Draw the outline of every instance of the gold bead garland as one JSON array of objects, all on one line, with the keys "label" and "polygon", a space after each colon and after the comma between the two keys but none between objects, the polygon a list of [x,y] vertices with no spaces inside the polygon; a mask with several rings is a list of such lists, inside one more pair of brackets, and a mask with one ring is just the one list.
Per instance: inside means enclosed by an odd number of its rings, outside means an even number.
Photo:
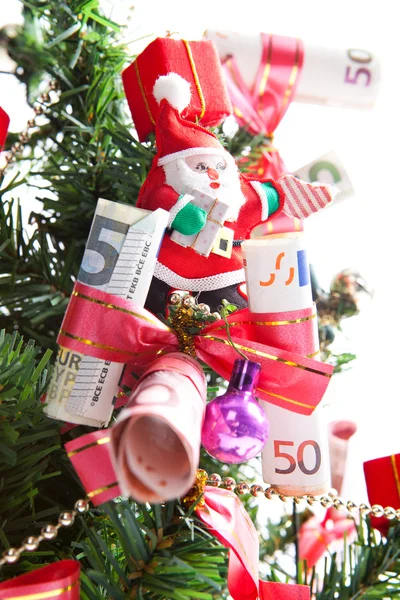
[{"label": "gold bead garland", "polygon": [[[384,517],[390,520],[395,519],[400,522],[400,509],[378,505],[370,506],[364,503],[358,505],[351,501],[345,501],[338,496],[335,491],[319,497],[310,495],[299,497],[281,494],[270,485],[264,487],[259,484],[250,484],[245,481],[237,482],[231,477],[222,478],[219,474],[214,473],[210,475],[202,469],[198,469],[194,484],[182,501],[183,505],[188,508],[194,504],[201,506],[204,502],[201,497],[204,491],[205,485],[224,488],[241,495],[250,493],[253,497],[264,497],[269,500],[277,498],[283,502],[294,501],[297,505],[304,502],[311,506],[318,503],[325,509],[332,507],[338,510],[345,510],[350,513],[358,511],[361,516],[371,515],[375,517]],[[87,498],[76,501],[73,511],[64,511],[59,514],[57,525],[49,524],[42,528],[40,535],[27,537],[19,548],[10,548],[5,551],[0,559],[0,567],[5,564],[15,564],[23,551],[31,552],[35,551],[43,540],[51,541],[56,538],[60,528],[72,526],[77,515],[87,513],[90,503]]]},{"label": "gold bead garland", "polygon": [[26,129],[19,134],[19,141],[13,144],[10,149],[5,155],[5,163],[3,167],[0,167],[0,178],[4,173],[4,172],[9,165],[16,160],[17,155],[22,151],[25,144],[30,140],[32,133],[30,130],[38,126],[36,119],[39,116],[44,114],[49,107],[54,103],[50,95],[50,91],[57,91],[59,87],[57,80],[54,79],[50,82],[48,90],[42,94],[36,102],[37,103],[34,107],[35,117],[27,121]]}]

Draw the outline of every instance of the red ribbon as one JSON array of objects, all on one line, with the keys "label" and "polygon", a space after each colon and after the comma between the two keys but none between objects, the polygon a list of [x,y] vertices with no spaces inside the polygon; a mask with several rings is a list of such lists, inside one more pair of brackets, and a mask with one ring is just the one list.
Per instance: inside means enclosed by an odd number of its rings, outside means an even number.
[{"label": "red ribbon", "polygon": [[79,600],[80,596],[80,584],[79,580],[80,572],[80,565],[78,561],[72,560],[62,560],[4,582],[0,584],[0,600],[16,600],[20,598],[24,600],[50,600],[54,598],[61,600]]},{"label": "red ribbon", "polygon": [[110,451],[110,429],[100,429],[75,439],[65,444],[68,455],[79,477],[88,497],[95,506],[99,505],[121,495],[121,493],[112,461]]},{"label": "red ribbon", "polygon": [[[158,354],[180,350],[175,332],[149,312],[133,303],[77,282],[74,289],[57,341],[62,346],[84,354],[115,362],[129,363],[137,372],[141,372]],[[264,320],[266,315],[254,315],[247,309],[235,312],[228,317],[231,339],[234,345],[249,358],[260,363],[262,368],[257,390],[257,397],[297,413],[310,415],[323,397],[333,370],[331,366],[269,344],[268,337],[276,325]],[[238,355],[231,343],[223,320],[219,320],[203,329],[199,335],[193,336],[197,357],[226,379],[230,379],[233,364]],[[288,326],[290,322],[289,313],[282,313]],[[303,317],[306,324],[310,317]]]},{"label": "red ribbon", "polygon": [[[223,64],[228,89],[236,119],[241,127],[247,127],[253,135],[263,134],[267,136],[271,136],[285,114],[290,103],[294,96],[302,67],[304,54],[303,44],[299,39],[261,33],[263,47],[262,56],[253,88],[249,89],[241,75],[234,56],[230,56]],[[252,174],[259,178],[269,177],[275,179],[287,170],[279,154],[272,145],[265,145],[259,160],[252,168]]]},{"label": "red ribbon", "polygon": [[233,600],[310,600],[310,588],[307,586],[265,582],[259,580],[259,548],[258,535],[253,523],[238,497],[233,493],[227,490],[205,485],[202,504],[196,508],[196,514],[201,519],[220,542],[229,549],[228,588]]},{"label": "red ribbon", "polygon": [[2,151],[6,140],[10,119],[7,113],[0,107],[0,152]]}]

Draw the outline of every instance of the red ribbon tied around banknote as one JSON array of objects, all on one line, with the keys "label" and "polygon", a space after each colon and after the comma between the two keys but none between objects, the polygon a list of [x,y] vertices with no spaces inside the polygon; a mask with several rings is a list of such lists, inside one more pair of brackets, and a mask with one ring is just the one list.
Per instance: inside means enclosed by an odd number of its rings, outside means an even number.
[{"label": "red ribbon tied around banknote", "polygon": [[229,548],[228,589],[233,600],[310,600],[310,590],[308,586],[266,582],[259,580],[259,548],[258,535],[253,523],[239,498],[233,493],[227,490],[205,485],[202,500],[196,508],[196,514],[207,526],[213,534],[225,547]]},{"label": "red ribbon tied around banknote", "polygon": [[[286,112],[289,105],[294,96],[302,67],[304,54],[303,43],[298,39],[261,33],[262,49],[262,56],[253,86],[249,88],[241,74],[236,60],[234,56],[227,57],[223,64],[226,81],[235,116],[240,126],[247,127],[252,134],[257,135],[264,134],[266,138],[271,137]],[[269,143],[262,147],[259,160],[250,166],[250,172],[257,177],[269,177],[276,179],[287,170],[279,154],[272,144]]]},{"label": "red ribbon tied around banknote", "polygon": [[50,564],[31,572],[0,583],[0,600],[16,600],[20,598],[24,600],[51,600],[56,598],[59,600],[79,600],[80,596],[80,584],[79,580],[80,572],[80,565],[78,561],[72,560],[61,560],[61,561]]},{"label": "red ribbon tied around banknote", "polygon": [[[224,320],[219,320],[207,326],[199,334],[192,336],[197,357],[225,379],[229,379],[234,362],[238,356],[237,350],[261,364],[262,368],[257,389],[257,397],[299,414],[310,415],[322,399],[333,371],[332,366],[269,344],[268,338],[277,332],[271,333],[275,328],[295,327],[291,335],[296,335],[296,327],[312,327],[313,309],[296,312],[296,319],[291,319],[292,313],[282,313],[286,320],[263,321],[264,315],[254,315],[247,309],[232,313],[228,318],[229,333]],[[130,301],[76,282],[57,341],[59,345],[80,353],[115,362],[129,363],[134,371],[140,374],[158,354],[180,350],[176,332],[151,313]],[[300,312],[304,317],[297,317]]]}]

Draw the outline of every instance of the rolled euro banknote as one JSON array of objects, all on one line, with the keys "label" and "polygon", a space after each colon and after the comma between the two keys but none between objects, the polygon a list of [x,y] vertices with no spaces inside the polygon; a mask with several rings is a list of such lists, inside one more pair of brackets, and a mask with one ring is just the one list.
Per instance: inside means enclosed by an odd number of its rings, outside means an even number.
[{"label": "rolled euro banknote", "polygon": [[328,424],[330,461],[331,469],[332,485],[339,495],[342,493],[343,482],[345,474],[349,440],[357,432],[357,426],[355,422],[347,420],[339,420],[337,421],[333,421]]},{"label": "rolled euro banknote", "polygon": [[[103,199],[99,199],[79,273],[78,280],[90,286],[133,301],[140,306],[144,306],[155,267],[158,252],[168,220],[168,212],[161,209],[152,212]],[[119,385],[123,374],[124,365],[91,357],[60,347],[47,393],[45,412],[49,417],[72,423],[100,427],[108,424],[119,389]]]},{"label": "rolled euro banknote", "polygon": [[111,456],[122,494],[133,497],[136,501],[158,503],[183,496],[193,484],[198,466],[202,427],[206,401],[206,380],[202,369],[198,362],[186,354],[175,352],[155,359],[146,370],[134,388],[128,404],[121,412],[116,423],[111,429]]},{"label": "rolled euro banknote", "polygon": [[[312,297],[310,277],[303,232],[275,234],[257,239],[246,240],[242,245],[244,256],[247,289],[250,311],[256,315],[257,321],[264,323],[269,338],[277,347],[318,359],[319,348],[317,320]],[[319,405],[310,416],[300,415],[269,403],[262,403],[270,423],[270,435],[262,453],[263,478],[281,493],[290,495],[321,494],[330,489],[330,475],[328,441],[323,404]],[[279,392],[284,396],[285,390]]]},{"label": "rolled euro banknote", "polygon": [[[354,189],[349,175],[339,157],[335,151],[331,151],[318,157],[311,162],[295,170],[293,174],[300,179],[307,182],[318,182],[332,186],[335,196],[335,206],[338,202],[350,197],[354,194]],[[332,206],[332,203],[327,206]]]},{"label": "rolled euro banknote", "polygon": [[[372,108],[378,93],[380,81],[380,67],[378,58],[369,50],[339,45],[335,47],[328,47],[303,40],[299,45],[304,56],[302,61],[293,59],[292,70],[288,70],[287,91],[290,93],[294,80],[298,79],[293,101],[353,108]],[[249,90],[253,90],[257,80],[265,91],[268,86],[268,81],[271,77],[271,69],[278,68],[287,69],[288,58],[285,52],[285,39],[289,48],[295,39],[264,33],[254,33],[250,34],[231,31],[208,29],[204,36],[216,44],[221,61],[233,56],[237,64],[240,74]]]}]

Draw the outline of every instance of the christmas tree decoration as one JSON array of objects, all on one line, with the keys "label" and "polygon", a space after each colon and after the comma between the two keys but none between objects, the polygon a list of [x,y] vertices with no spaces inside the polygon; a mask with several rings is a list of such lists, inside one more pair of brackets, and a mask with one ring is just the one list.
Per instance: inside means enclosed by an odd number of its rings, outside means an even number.
[{"label": "christmas tree decoration", "polygon": [[359,313],[362,308],[373,296],[373,291],[366,280],[358,271],[348,268],[338,273],[331,282],[330,289],[330,294],[335,298],[340,298],[340,305],[337,307],[343,317],[349,317]]},{"label": "christmas tree decoration", "polygon": [[[169,215],[161,209],[150,213],[144,210],[103,199],[99,199],[85,251],[78,276],[78,280],[98,290],[105,290],[140,306],[144,305],[153,274],[157,252],[162,239]],[[99,360],[85,356],[85,352],[75,353],[60,345],[53,374],[47,394],[45,412],[49,417],[69,422],[97,427],[107,425],[111,417],[124,366],[107,360]],[[102,327],[102,323],[98,322],[98,327]]]},{"label": "christmas tree decoration", "polygon": [[[200,451],[205,399],[220,398],[240,356],[238,376],[260,368],[253,395],[268,407],[281,409],[281,426],[271,470],[292,468],[292,458],[308,482],[318,453],[307,423],[314,424],[334,368],[317,360],[315,308],[300,291],[299,278],[308,285],[302,246],[263,251],[257,272],[250,256],[249,267],[273,302],[275,286],[281,284],[283,304],[295,286],[305,308],[262,307],[270,313],[240,308],[247,302],[241,245],[263,236],[271,243],[286,231],[291,244],[298,237],[305,216],[331,202],[325,186],[311,186],[291,175],[243,177],[234,165],[258,143],[247,130],[225,140],[230,154],[205,127],[220,121],[230,108],[216,53],[210,43],[165,39],[154,42],[122,75],[141,137],[156,132],[142,145],[133,131],[122,90],[121,72],[131,62],[133,49],[124,45],[123,29],[100,11],[100,0],[76,0],[68,5],[31,0],[22,4],[23,27],[2,30],[2,45],[35,113],[2,158],[8,172],[0,191],[0,521],[0,598],[89,600],[147,598],[158,600],[232,598],[236,600],[295,600],[396,596],[400,583],[400,539],[395,526],[382,537],[374,533],[365,515],[400,523],[399,497],[386,507],[340,498],[337,494],[292,496],[261,480],[253,463],[221,464],[214,474],[214,459]],[[330,510],[329,518],[307,530],[308,553],[339,551],[311,571],[293,563],[290,544],[299,540],[296,516],[287,511],[288,504],[301,510],[313,505]],[[307,43],[301,74],[297,41],[289,61],[280,67],[289,79],[277,91],[274,119],[298,96],[307,66]],[[356,91],[370,78],[368,94],[374,85],[374,60],[350,50],[347,88]],[[340,517],[350,513],[360,520],[355,544],[337,539],[325,549],[329,531],[353,532]],[[276,71],[275,36],[271,36],[263,75],[266,87],[281,76]],[[38,189],[43,210],[27,214],[32,209],[25,189]],[[182,279],[166,282],[154,271],[164,264]],[[270,525],[258,508],[286,513],[280,522]],[[292,437],[293,412],[300,418],[298,430]],[[47,408],[57,419],[45,415],[43,399],[47,391]],[[244,418],[236,429],[242,434],[247,426]],[[297,439],[298,447],[279,444]],[[227,284],[225,275],[240,270]],[[195,469],[200,461],[210,474]],[[152,313],[143,304],[154,300]],[[278,430],[271,419],[271,438]],[[137,91],[128,92],[131,78]],[[250,303],[258,298],[250,288]]]},{"label": "christmas tree decoration", "polygon": [[200,122],[202,126],[214,126],[220,124],[224,118],[232,112],[232,108],[223,79],[219,58],[213,43],[205,40],[197,41],[177,40],[170,38],[158,38],[151,42],[129,67],[123,71],[122,76],[125,92],[129,106],[140,140],[144,141],[149,133],[154,131],[159,117],[160,107],[160,98],[153,94],[153,87],[158,78],[174,72],[188,82],[188,89],[193,91],[189,94],[188,101],[181,107],[182,115],[186,120],[195,123]]},{"label": "christmas tree decoration", "polygon": [[240,245],[257,223],[276,217],[282,210],[291,217],[314,212],[332,200],[329,191],[323,186],[307,192],[298,180],[288,175],[282,182],[286,192],[284,193],[279,181],[249,179],[239,173],[234,160],[210,131],[183,118],[181,114],[191,97],[190,83],[175,72],[158,78],[154,85],[153,94],[161,105],[155,126],[157,152],[146,180],[140,191],[137,205],[148,210],[163,208],[169,211],[168,227],[172,230],[172,234],[167,233],[162,243],[146,306],[154,315],[163,312],[170,289],[182,289],[201,294],[201,299],[215,311],[225,297],[240,308],[246,305],[237,287],[244,282],[243,264]]},{"label": "christmas tree decoration", "polygon": [[[304,356],[319,357],[319,345],[315,307],[313,303],[309,267],[307,259],[304,234],[291,232],[244,241],[243,248],[245,258],[247,287],[252,318],[261,324],[279,347],[293,350]],[[263,405],[270,423],[270,435],[262,454],[264,481],[272,484],[280,493],[294,495],[326,493],[330,487],[330,477],[328,443],[323,409],[320,405],[311,416],[306,417],[287,412],[283,407]],[[309,401],[305,393],[300,400],[304,405]],[[283,387],[279,393],[286,395]]]},{"label": "christmas tree decoration", "polygon": [[9,125],[10,119],[7,113],[0,107],[0,152],[3,150],[5,143]]},{"label": "christmas tree decoration", "polygon": [[394,454],[364,462],[364,472],[368,495],[369,500],[372,506],[371,519],[372,525],[384,535],[387,535],[390,524],[390,520],[394,519],[399,511],[394,511],[391,505],[398,506],[400,501],[400,454]]},{"label": "christmas tree decoration", "polygon": [[341,201],[351,197],[354,193],[353,185],[349,175],[339,157],[335,151],[330,151],[294,171],[294,175],[300,179],[313,182],[317,181],[332,186],[335,194],[335,206]]},{"label": "christmas tree decoration", "polygon": [[[303,43],[297,39],[274,35],[247,36],[230,32],[221,32],[210,29],[204,34],[216,44],[222,63],[225,77],[235,116],[240,126],[245,127],[254,135],[264,135],[265,142],[257,149],[257,156],[250,161],[243,159],[252,175],[258,178],[269,177],[276,179],[287,171],[279,153],[273,145],[273,134],[288,108],[294,96],[303,65]],[[260,57],[255,64],[255,55],[259,49],[258,43],[262,46]],[[249,70],[252,74],[250,84]]]},{"label": "christmas tree decoration", "polygon": [[244,507],[236,495],[229,490],[207,485],[207,473],[201,470],[197,473],[196,482],[182,502],[187,506],[195,505],[195,511],[198,517],[203,521],[218,540],[229,549],[228,586],[229,592],[233,600],[255,600],[259,599],[284,600],[294,598],[309,600],[310,596],[310,587],[301,585],[291,585],[266,582],[259,579],[259,544],[257,532]]},{"label": "christmas tree decoration", "polygon": [[200,439],[206,399],[206,383],[203,371],[199,363],[186,354],[180,353],[170,353],[156,359],[151,363],[137,383],[126,407],[122,410],[110,432],[112,456],[117,476],[123,495],[132,497],[139,502],[160,502],[177,498],[185,494],[192,484],[198,467],[199,459]]},{"label": "christmas tree decoration", "polygon": [[[265,137],[263,142],[241,160],[245,169],[255,177],[271,177],[275,179],[287,171],[280,154],[274,146],[274,132],[292,101],[352,108],[372,108],[376,99],[380,82],[380,62],[369,50],[323,47],[299,39],[264,33],[252,34],[229,31],[221,31],[210,28],[205,33],[205,37],[215,43],[220,57],[235,117],[239,124],[253,134]],[[305,181],[317,181],[335,186],[339,200],[353,194],[353,186],[337,154],[333,151],[296,170],[296,176]],[[283,231],[280,217],[270,224]],[[286,231],[295,230],[291,224],[285,223]],[[327,80],[326,72],[331,74]]]},{"label": "christmas tree decoration", "polygon": [[[285,112],[290,101],[311,103],[357,109],[371,109],[374,105],[379,90],[380,80],[380,63],[378,57],[368,50],[342,47],[329,47],[316,44],[311,41],[265,33],[248,33],[220,30],[208,28],[204,36],[215,43],[222,63],[233,57],[247,88],[253,91],[254,97],[259,97],[260,105],[256,105],[257,112],[269,103],[271,113],[276,103]],[[266,92],[268,98],[264,101],[263,97]]]},{"label": "christmas tree decoration", "polygon": [[85,490],[87,498],[92,502],[94,506],[98,506],[110,500],[122,495],[121,489],[115,473],[111,455],[111,434],[110,429],[100,429],[81,436],[66,443],[65,448],[68,456]]},{"label": "christmas tree decoration", "polygon": [[332,544],[343,539],[345,535],[347,543],[352,543],[356,536],[356,527],[354,521],[333,508],[326,510],[325,518],[321,521],[317,516],[313,516],[300,526],[298,538],[300,559],[307,562],[307,568],[312,569],[326,553],[328,549],[333,552]]},{"label": "christmas tree decoration", "polygon": [[0,583],[0,599],[5,600],[17,599],[34,600],[47,599],[51,600],[56,598],[62,600],[80,600],[80,563],[75,560],[61,560],[15,578],[4,582]]},{"label": "christmas tree decoration", "polygon": [[207,404],[202,433],[202,444],[208,453],[222,462],[231,463],[239,463],[247,461],[259,454],[267,440],[269,427],[265,414],[254,396],[261,365],[252,361],[236,359],[226,393],[216,398]]},{"label": "christmas tree decoration", "polygon": [[[186,312],[177,318],[177,332],[145,309],[126,300],[83,284],[78,281],[75,285],[57,342],[62,346],[74,352],[84,352],[89,356],[122,363],[128,363],[134,372],[141,374],[158,355],[176,351],[194,351],[197,358],[203,362],[225,379],[229,379],[239,350],[250,359],[257,358],[261,368],[256,394],[258,398],[300,414],[311,415],[325,393],[333,370],[332,366],[274,346],[274,335],[264,330],[263,323],[259,323],[247,309],[236,311],[224,319],[215,321],[211,315],[202,318],[214,320],[194,333],[192,320],[185,329]],[[101,327],[100,323],[107,323],[107,328]],[[307,403],[299,400],[307,396]],[[284,389],[285,396],[278,393]]]},{"label": "christmas tree decoration", "polygon": [[357,426],[355,422],[347,420],[339,420],[328,423],[328,435],[329,451],[331,474],[331,482],[333,487],[337,492],[340,495],[342,491],[343,480],[346,470],[346,463],[349,440],[357,432]]}]

